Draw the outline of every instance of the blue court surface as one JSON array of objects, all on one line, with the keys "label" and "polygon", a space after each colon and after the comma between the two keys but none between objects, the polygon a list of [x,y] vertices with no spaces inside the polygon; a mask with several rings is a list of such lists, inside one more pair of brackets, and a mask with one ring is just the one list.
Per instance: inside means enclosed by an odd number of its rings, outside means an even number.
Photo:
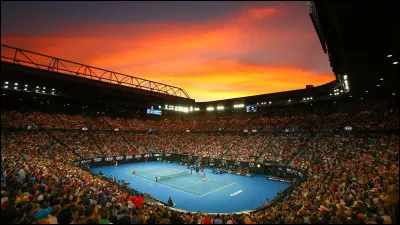
[{"label": "blue court surface", "polygon": [[[97,173],[101,170],[105,177],[114,177],[118,180],[124,180],[130,183],[129,186],[138,191],[149,194],[160,201],[167,202],[169,196],[171,196],[176,208],[194,212],[199,211],[210,213],[228,213],[244,211],[254,209],[262,205],[262,201],[268,198],[271,200],[276,196],[279,189],[284,190],[291,184],[267,180],[265,175],[257,175],[254,177],[239,176],[234,174],[213,174],[211,169],[205,169],[207,181],[203,183],[203,176],[200,172],[191,174],[188,168],[177,163],[155,162],[144,162],[139,163],[119,165],[117,168],[110,166],[101,167],[92,169],[93,172]],[[136,170],[136,176],[132,175],[132,170]],[[156,183],[156,177],[160,180]]]}]

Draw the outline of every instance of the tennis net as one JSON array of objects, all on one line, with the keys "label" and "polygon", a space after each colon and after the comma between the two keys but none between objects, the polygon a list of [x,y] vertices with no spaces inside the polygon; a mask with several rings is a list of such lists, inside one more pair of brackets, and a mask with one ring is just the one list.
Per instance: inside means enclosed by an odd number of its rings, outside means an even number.
[{"label": "tennis net", "polygon": [[190,172],[188,171],[184,171],[180,172],[169,174],[164,175],[156,176],[156,182],[158,182],[166,180],[173,178],[178,177],[189,175],[190,175]]}]

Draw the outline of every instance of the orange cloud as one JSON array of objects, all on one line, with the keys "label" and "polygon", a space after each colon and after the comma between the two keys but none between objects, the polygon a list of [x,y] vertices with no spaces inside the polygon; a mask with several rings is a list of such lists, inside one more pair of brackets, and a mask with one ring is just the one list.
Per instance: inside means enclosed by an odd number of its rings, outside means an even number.
[{"label": "orange cloud", "polygon": [[218,20],[201,24],[148,22],[141,24],[103,24],[91,23],[72,28],[56,29],[52,35],[46,36],[10,36],[6,34],[2,37],[2,42],[14,46],[28,49],[42,53],[110,70],[169,84],[183,88],[197,101],[207,101],[238,97],[304,88],[306,84],[320,85],[331,81],[335,78],[330,70],[328,59],[324,56],[315,33],[306,32],[302,29],[294,27],[290,29],[275,21],[291,11],[278,8],[248,8],[231,14],[221,16]]}]

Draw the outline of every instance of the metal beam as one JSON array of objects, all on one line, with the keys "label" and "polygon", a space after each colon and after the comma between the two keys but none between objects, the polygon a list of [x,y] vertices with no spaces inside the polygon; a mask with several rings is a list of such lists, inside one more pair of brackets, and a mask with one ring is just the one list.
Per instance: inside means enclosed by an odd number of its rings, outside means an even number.
[{"label": "metal beam", "polygon": [[[42,54],[6,45],[2,44],[1,47],[1,61],[38,68],[44,70],[66,74],[68,75],[82,77],[88,79],[121,85],[164,94],[174,96],[191,99],[188,93],[181,88],[149,80],[115,72],[87,65]],[[59,67],[59,62],[62,67],[64,68]],[[105,76],[109,73],[109,77]],[[74,69],[69,69],[73,67]]]}]

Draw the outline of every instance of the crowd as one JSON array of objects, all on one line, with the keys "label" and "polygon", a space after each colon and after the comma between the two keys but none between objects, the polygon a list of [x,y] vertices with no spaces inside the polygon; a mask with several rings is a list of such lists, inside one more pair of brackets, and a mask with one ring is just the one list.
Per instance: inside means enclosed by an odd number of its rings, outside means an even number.
[{"label": "crowd", "polygon": [[[330,134],[308,133],[287,134],[187,133],[160,133],[150,134],[134,132],[72,131],[38,130],[34,131],[2,129],[1,138],[3,176],[1,186],[1,219],[4,224],[49,223],[154,224],[265,224],[281,223],[320,224],[393,224],[398,222],[399,178],[399,134],[339,134],[335,132]],[[305,171],[307,178],[304,182],[294,186],[294,190],[281,200],[257,212],[227,215],[211,215],[199,212],[195,213],[181,212],[160,204],[152,198],[141,193],[130,191],[110,180],[75,166],[71,162],[81,158],[111,155],[145,153],[152,152],[163,152],[190,153],[201,156],[245,161],[268,160],[277,161]],[[231,120],[221,120],[220,124],[225,123],[229,130],[241,129],[248,126],[258,126],[262,129],[273,131],[281,129],[289,125],[301,131],[331,131],[350,123],[356,130],[371,130],[375,127],[398,129],[398,124],[393,124],[398,118],[398,111],[379,113],[363,112],[353,115],[323,115],[303,117],[293,116],[248,119],[244,125],[239,125],[241,119]],[[48,120],[44,114],[35,115],[2,111],[2,128],[13,126],[38,125],[34,118],[40,118],[43,127],[52,128],[56,127],[77,128],[82,125],[100,126],[99,122],[88,122],[93,118],[83,116],[57,115],[58,120]],[[103,117],[102,121],[106,121],[110,128],[117,124],[128,128],[145,127],[144,122],[132,119],[127,122],[121,119]],[[194,126],[202,129],[215,128],[206,122]],[[167,125],[176,129],[181,123],[174,125]],[[9,118],[20,119],[14,122]],[[190,121],[194,124],[200,121]]]},{"label": "crowd", "polygon": [[187,130],[194,131],[215,131],[221,128],[227,131],[233,131],[254,130],[272,132],[281,132],[287,129],[293,129],[299,132],[320,131],[332,132],[342,130],[347,126],[351,126],[356,131],[369,131],[387,129],[399,129],[399,113],[398,109],[391,109],[391,110],[379,112],[367,111],[356,113],[341,113],[317,114],[274,116],[250,118],[232,119],[218,119],[212,120],[208,119],[194,120],[175,120],[160,118],[156,120],[144,120],[132,118],[127,118],[107,117],[103,115],[91,116],[30,112],[22,113],[14,111],[1,111],[1,121],[3,127],[24,127],[34,125],[49,128],[76,129],[81,129],[84,127],[95,130],[113,130],[117,128],[121,130],[146,131],[153,129],[159,131],[179,131],[183,132]]},{"label": "crowd", "polygon": [[90,133],[82,131],[75,132],[63,131],[54,131],[50,133],[56,138],[66,145],[72,151],[79,155],[83,158],[92,158],[98,156],[105,156],[104,152],[102,152],[101,148],[96,147],[97,143],[90,137]]}]

